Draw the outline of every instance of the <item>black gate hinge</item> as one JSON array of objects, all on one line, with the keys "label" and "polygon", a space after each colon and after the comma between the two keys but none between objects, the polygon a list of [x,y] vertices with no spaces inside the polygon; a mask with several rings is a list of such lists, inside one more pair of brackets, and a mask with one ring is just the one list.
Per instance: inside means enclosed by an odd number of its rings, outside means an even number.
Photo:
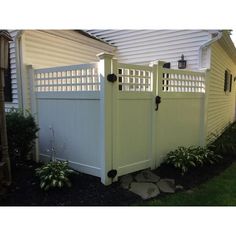
[{"label": "black gate hinge", "polygon": [[107,78],[108,81],[113,83],[113,82],[117,81],[117,76],[114,74],[109,74],[108,73]]}]

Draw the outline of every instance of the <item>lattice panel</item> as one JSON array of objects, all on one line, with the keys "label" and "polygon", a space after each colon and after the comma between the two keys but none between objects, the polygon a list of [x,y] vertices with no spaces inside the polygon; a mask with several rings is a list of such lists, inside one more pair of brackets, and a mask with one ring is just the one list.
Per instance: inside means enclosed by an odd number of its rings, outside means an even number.
[{"label": "lattice panel", "polygon": [[140,66],[140,69],[132,68],[132,65],[128,65],[131,67],[129,68],[122,67],[118,67],[118,76],[119,90],[122,91],[127,91],[146,92],[151,92],[152,90],[152,73],[151,69]]},{"label": "lattice panel", "polygon": [[86,65],[82,65],[84,66],[79,65],[79,66],[58,67],[54,69],[52,68],[48,69],[43,69],[35,70],[35,88],[37,92],[57,92],[80,91],[100,91],[100,80],[96,66]]},{"label": "lattice panel", "polygon": [[166,70],[163,74],[162,81],[162,91],[165,92],[190,92],[201,93],[205,93],[205,78],[203,73],[194,72],[188,73],[174,72],[171,70]]}]

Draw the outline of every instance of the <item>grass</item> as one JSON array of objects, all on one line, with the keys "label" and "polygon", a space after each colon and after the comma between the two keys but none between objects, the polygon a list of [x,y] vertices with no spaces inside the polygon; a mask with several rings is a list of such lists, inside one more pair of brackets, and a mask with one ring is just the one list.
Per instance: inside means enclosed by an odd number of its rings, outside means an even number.
[{"label": "grass", "polygon": [[197,187],[192,189],[189,191],[181,192],[171,195],[167,195],[150,201],[145,203],[145,205],[156,206],[236,206],[236,161],[232,165],[219,175],[215,177],[203,184]]}]

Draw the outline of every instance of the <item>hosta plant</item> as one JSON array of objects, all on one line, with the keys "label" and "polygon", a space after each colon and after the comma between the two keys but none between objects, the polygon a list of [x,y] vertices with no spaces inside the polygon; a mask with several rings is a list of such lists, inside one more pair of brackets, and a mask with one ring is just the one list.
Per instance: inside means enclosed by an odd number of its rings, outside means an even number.
[{"label": "hosta plant", "polygon": [[205,147],[196,147],[190,146],[192,147],[179,147],[175,150],[168,153],[165,162],[170,165],[174,166],[175,168],[180,170],[182,175],[183,175],[190,170],[189,169],[196,167],[202,166],[205,164],[212,164],[218,161],[221,157],[220,155],[216,155],[213,151]]},{"label": "hosta plant", "polygon": [[65,186],[71,187],[71,183],[69,179],[69,175],[74,171],[70,169],[68,165],[68,162],[64,161],[60,161],[56,160],[57,161],[52,161],[46,164],[41,167],[36,169],[36,175],[39,176],[40,180],[40,187],[45,190],[47,190],[51,188],[61,188]]}]

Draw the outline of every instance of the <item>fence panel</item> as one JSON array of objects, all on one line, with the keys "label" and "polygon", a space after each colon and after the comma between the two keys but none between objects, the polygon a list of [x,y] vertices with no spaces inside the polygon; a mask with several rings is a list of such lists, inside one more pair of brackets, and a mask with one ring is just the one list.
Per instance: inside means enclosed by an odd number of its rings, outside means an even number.
[{"label": "fence panel", "polygon": [[158,95],[161,96],[161,103],[159,107],[156,119],[156,135],[157,145],[155,150],[157,159],[156,160],[156,167],[161,163],[168,152],[175,149],[179,146],[183,146],[187,147],[193,145],[203,145],[203,138],[202,140],[204,125],[204,121],[205,87],[205,73],[199,72],[165,69],[159,64],[158,71]]},{"label": "fence panel", "polygon": [[71,166],[76,170],[97,176],[101,176],[100,137],[100,127],[99,123],[100,119],[100,83],[97,71],[97,67],[93,64],[83,65],[35,70],[35,80],[36,100],[39,128],[40,126],[39,137],[39,150],[41,159],[49,159],[55,148],[55,158],[63,160],[68,160]]}]

